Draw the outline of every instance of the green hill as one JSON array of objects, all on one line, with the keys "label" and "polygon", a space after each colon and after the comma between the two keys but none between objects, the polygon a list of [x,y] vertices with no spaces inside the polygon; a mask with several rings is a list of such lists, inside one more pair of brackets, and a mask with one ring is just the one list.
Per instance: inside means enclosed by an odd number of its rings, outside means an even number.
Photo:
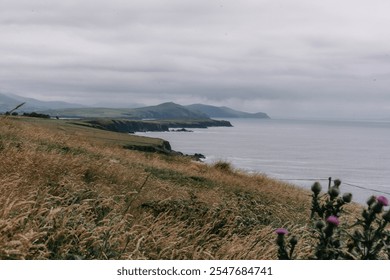
[{"label": "green hill", "polygon": [[258,113],[249,113],[236,110],[226,107],[219,107],[201,104],[195,104],[186,106],[189,109],[195,111],[201,112],[208,115],[209,117],[214,118],[258,118],[269,119],[270,117],[265,113],[260,112]]},{"label": "green hill", "polygon": [[0,113],[4,113],[14,108],[23,102],[26,102],[21,108],[17,110],[18,113],[31,112],[35,111],[53,116],[72,118],[117,118],[137,120],[153,119],[160,120],[194,120],[214,118],[270,118],[266,113],[250,113],[239,111],[226,107],[219,107],[201,104],[196,104],[184,106],[171,102],[164,103],[154,106],[149,106],[137,108],[116,108],[94,107],[86,107],[82,105],[63,102],[51,101],[50,102],[37,100],[32,98],[27,98],[16,95],[0,93]]},{"label": "green hill", "polygon": [[130,108],[74,108],[59,110],[47,110],[42,112],[54,116],[80,118],[117,118],[137,120],[152,119],[160,120],[165,119],[174,120],[178,119],[185,120],[210,119],[207,115],[203,113],[194,111],[172,102],[157,105],[132,109]]},{"label": "green hill", "polygon": [[194,120],[216,118],[258,118],[269,119],[270,117],[265,113],[250,113],[239,111],[226,107],[218,107],[201,104],[196,104],[184,106],[171,102],[167,102],[154,106],[150,106],[138,108],[74,108],[42,111],[44,113],[54,116],[80,118],[116,118],[138,120],[179,120]]},{"label": "green hill", "polygon": [[193,104],[191,105],[186,106],[186,107],[191,110],[201,112],[208,115],[211,118],[250,118],[267,119],[271,118],[265,113],[260,112],[258,113],[249,113],[235,110],[228,107],[218,107],[209,105],[199,104]]},{"label": "green hill", "polygon": [[168,102],[155,106],[144,107],[140,108],[132,109],[128,115],[133,118],[148,119],[208,119],[209,117],[208,115],[203,113],[191,110],[183,106],[172,102]]}]

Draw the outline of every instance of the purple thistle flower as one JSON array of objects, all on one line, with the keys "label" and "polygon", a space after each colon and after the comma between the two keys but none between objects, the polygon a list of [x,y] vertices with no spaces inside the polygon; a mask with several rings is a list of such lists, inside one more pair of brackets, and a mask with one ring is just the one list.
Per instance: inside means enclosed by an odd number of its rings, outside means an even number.
[{"label": "purple thistle flower", "polygon": [[386,197],[382,196],[378,196],[377,198],[377,202],[382,205],[384,206],[388,206],[389,204],[388,199]]},{"label": "purple thistle flower", "polygon": [[336,226],[340,225],[339,224],[339,219],[335,216],[330,216],[325,220],[330,224]]},{"label": "purple thistle flower", "polygon": [[288,234],[288,231],[284,228],[279,228],[275,230],[275,234],[276,233],[279,235],[284,235]]}]

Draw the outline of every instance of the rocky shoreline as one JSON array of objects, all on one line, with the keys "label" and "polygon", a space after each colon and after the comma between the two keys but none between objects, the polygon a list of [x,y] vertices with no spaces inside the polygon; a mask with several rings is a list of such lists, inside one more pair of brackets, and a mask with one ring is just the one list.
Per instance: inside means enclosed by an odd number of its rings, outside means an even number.
[{"label": "rocky shoreline", "polygon": [[192,154],[194,155],[182,154],[184,153],[178,151],[172,150],[171,146],[169,142],[165,140],[164,139],[162,144],[157,146],[134,145],[126,145],[122,147],[126,149],[132,150],[150,153],[158,153],[167,155],[180,156],[188,157],[196,161],[201,161],[206,158],[203,154],[198,153]]},{"label": "rocky shoreline", "polygon": [[[229,121],[208,119],[204,120],[175,120],[171,121],[161,120],[147,121],[129,120],[107,119],[87,119],[82,121],[72,122],[75,124],[105,130],[116,132],[126,133],[145,132],[149,131],[154,132],[166,132],[170,131],[179,132],[190,132],[192,131],[185,128],[197,128],[220,127],[232,127],[232,125]],[[142,145],[132,144],[123,146],[123,148],[133,150],[152,153],[159,153],[167,155],[182,156],[188,157],[197,161],[201,161],[207,157],[199,153],[196,153],[192,155],[184,154],[181,152],[172,150],[170,143],[164,139],[161,145]],[[178,128],[175,130],[170,130],[170,128]]]}]

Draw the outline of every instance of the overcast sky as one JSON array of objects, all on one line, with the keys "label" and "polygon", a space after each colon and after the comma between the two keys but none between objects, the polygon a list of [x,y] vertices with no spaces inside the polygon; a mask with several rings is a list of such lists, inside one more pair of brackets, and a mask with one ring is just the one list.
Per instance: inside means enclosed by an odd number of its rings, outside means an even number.
[{"label": "overcast sky", "polygon": [[263,111],[276,118],[386,118],[390,117],[390,0],[329,0],[325,1],[301,0],[89,0],[0,0],[0,91],[43,100],[59,100],[92,105],[97,104],[110,106],[137,103],[149,105],[172,101],[182,104],[203,103],[231,107],[252,112]]}]

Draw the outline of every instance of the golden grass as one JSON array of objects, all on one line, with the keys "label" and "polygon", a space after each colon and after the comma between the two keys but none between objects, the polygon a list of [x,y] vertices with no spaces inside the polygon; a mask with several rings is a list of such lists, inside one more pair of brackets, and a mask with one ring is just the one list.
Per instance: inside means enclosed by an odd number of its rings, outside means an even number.
[{"label": "golden grass", "polygon": [[[222,163],[212,166],[194,162],[187,158],[130,151],[121,148],[126,141],[138,141],[133,137],[128,135],[75,127],[67,123],[52,121],[32,121],[21,118],[0,118],[0,259],[276,259],[275,228],[287,226],[302,234],[309,223],[310,193],[286,184],[272,180],[262,175],[248,175]],[[305,256],[310,252],[303,240],[303,249],[299,249],[298,255]]]}]

